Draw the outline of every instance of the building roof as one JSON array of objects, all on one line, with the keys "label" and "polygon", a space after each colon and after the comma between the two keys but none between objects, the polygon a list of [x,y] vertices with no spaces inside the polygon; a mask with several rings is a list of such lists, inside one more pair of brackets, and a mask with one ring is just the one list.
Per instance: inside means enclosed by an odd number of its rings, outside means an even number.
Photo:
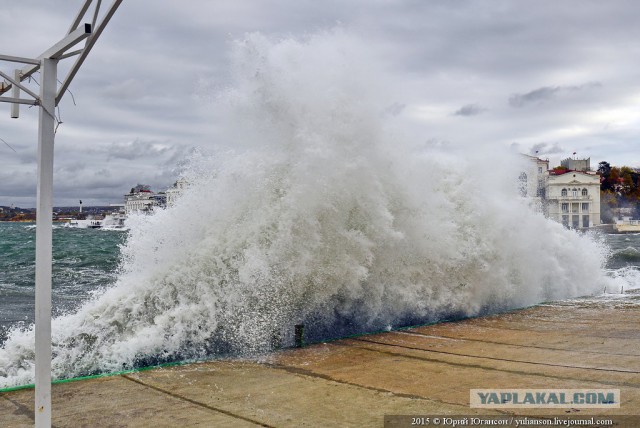
[{"label": "building roof", "polygon": [[558,176],[573,172],[574,173],[579,173],[584,175],[593,176],[599,175],[599,173],[591,171],[569,170],[571,169],[552,169],[548,171],[550,176],[551,175]]},{"label": "building roof", "polygon": [[532,160],[535,160],[539,162],[547,163],[550,161],[547,159],[542,159],[536,156],[526,154],[522,153],[523,156],[526,156]]}]

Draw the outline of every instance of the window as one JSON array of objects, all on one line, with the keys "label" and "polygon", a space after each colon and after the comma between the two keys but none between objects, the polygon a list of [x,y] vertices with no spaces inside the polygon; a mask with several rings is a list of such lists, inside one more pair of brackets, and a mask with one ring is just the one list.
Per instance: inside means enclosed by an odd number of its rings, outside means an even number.
[{"label": "window", "polygon": [[543,169],[542,167],[538,167],[538,173],[541,174],[542,174],[543,170]]},{"label": "window", "polygon": [[568,213],[569,209],[569,204],[567,203],[562,203],[562,212],[564,213]]},{"label": "window", "polygon": [[589,224],[589,215],[583,215],[583,227],[587,228],[587,227],[591,226]]},{"label": "window", "polygon": [[589,203],[582,203],[582,212],[584,213],[588,213],[589,211]]},{"label": "window", "polygon": [[582,196],[587,196],[588,194],[588,190],[585,188],[583,188],[582,191]]},{"label": "window", "polygon": [[561,194],[561,196],[567,196],[567,189],[562,189]]},{"label": "window", "polygon": [[563,215],[562,218],[562,224],[566,227],[570,226],[569,225],[569,215]]},{"label": "window", "polygon": [[576,229],[580,227],[580,216],[578,215],[573,215],[572,218],[572,226],[575,230]]},{"label": "window", "polygon": [[572,212],[574,213],[578,213],[579,211],[579,204],[577,203],[572,203]]},{"label": "window", "polygon": [[573,190],[572,188],[572,195],[573,197],[577,197],[578,195],[578,191],[575,187]]},{"label": "window", "polygon": [[522,172],[519,177],[519,191],[521,195],[521,196],[526,197],[527,195],[527,174],[524,172]]}]

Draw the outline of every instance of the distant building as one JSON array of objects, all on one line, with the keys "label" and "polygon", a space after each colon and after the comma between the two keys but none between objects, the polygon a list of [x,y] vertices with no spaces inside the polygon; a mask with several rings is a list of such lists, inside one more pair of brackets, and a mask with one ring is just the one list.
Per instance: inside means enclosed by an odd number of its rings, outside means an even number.
[{"label": "distant building", "polygon": [[519,190],[522,196],[533,198],[539,201],[543,199],[545,195],[545,178],[549,167],[549,163],[548,159],[544,160],[537,157],[536,156],[524,155],[527,160],[527,167],[525,167],[525,171],[522,171],[519,178]]},{"label": "distant building", "polygon": [[183,178],[179,178],[169,189],[166,190],[166,202],[167,206],[171,206],[175,205],[176,200],[181,196],[185,189],[189,187],[189,184],[187,180]]},{"label": "distant building", "polygon": [[562,166],[569,170],[576,171],[580,171],[584,172],[591,171],[590,164],[590,158],[584,159],[577,159],[567,158],[561,161],[561,166]]},{"label": "distant building", "polygon": [[600,175],[590,170],[590,158],[584,159],[566,159],[561,162],[562,168],[548,170],[549,161],[532,156],[525,155],[528,160],[526,170],[522,172],[519,178],[519,188],[521,195],[531,199],[534,206],[538,207],[550,218],[572,228],[585,228],[601,225],[600,210]]},{"label": "distant building", "polygon": [[597,173],[589,171],[567,170],[557,170],[549,172],[546,188],[546,208],[548,216],[568,227],[577,228],[583,228],[601,225],[600,210],[600,177]]},{"label": "distant building", "polygon": [[620,220],[627,221],[631,220],[634,212],[634,209],[631,207],[619,207],[617,208],[612,208],[611,211],[615,222],[620,221]]},{"label": "distant building", "polygon": [[614,213],[614,222],[613,227],[615,232],[622,233],[636,233],[640,232],[640,220],[632,220],[633,208],[617,208],[612,210]]},{"label": "distant building", "polygon": [[132,188],[130,192],[124,196],[125,201],[124,208],[125,214],[140,213],[149,213],[156,207],[164,207],[166,204],[166,195],[163,193],[156,194],[150,190],[150,186],[138,184],[136,187]]}]

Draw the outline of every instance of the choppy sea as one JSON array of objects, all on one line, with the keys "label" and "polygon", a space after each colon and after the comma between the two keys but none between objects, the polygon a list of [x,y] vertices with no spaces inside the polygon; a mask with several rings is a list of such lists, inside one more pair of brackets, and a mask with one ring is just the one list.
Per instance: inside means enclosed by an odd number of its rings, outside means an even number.
[{"label": "choppy sea", "polygon": [[[125,231],[65,228],[54,224],[53,243],[53,281],[52,299],[55,316],[74,310],[93,293],[98,292],[113,283],[117,275],[120,247],[127,237]],[[35,307],[34,297],[35,263],[35,225],[26,223],[0,223],[0,343],[4,340],[7,329],[18,324],[33,324]]]},{"label": "choppy sea", "polygon": [[[71,312],[95,293],[99,293],[110,286],[117,279],[121,244],[126,243],[127,231],[111,230],[79,229],[58,226],[54,226],[53,285],[52,295],[54,317]],[[0,345],[4,340],[8,329],[17,325],[30,325],[34,319],[34,277],[35,225],[23,223],[0,223]],[[620,279],[620,288],[609,290],[603,290],[603,294],[620,294],[627,285],[627,292],[640,284],[633,284],[633,278],[640,278],[640,234],[608,234],[603,236],[611,251],[606,267],[608,275]]]}]

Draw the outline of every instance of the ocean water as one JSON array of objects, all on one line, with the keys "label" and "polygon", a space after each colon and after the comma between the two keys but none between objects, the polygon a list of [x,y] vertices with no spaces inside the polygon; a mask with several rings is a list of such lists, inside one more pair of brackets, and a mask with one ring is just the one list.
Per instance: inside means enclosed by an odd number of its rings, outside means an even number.
[{"label": "ocean water", "polygon": [[640,287],[640,233],[634,233],[630,234],[609,234],[604,236],[607,245],[610,249],[610,253],[605,266],[605,271],[611,280],[603,289],[603,293],[624,293],[625,291],[638,290]]},{"label": "ocean water", "polygon": [[[82,230],[54,225],[53,276],[52,302],[55,317],[72,311],[95,293],[112,284],[116,279],[120,252],[119,247],[126,241],[126,233],[119,231]],[[26,223],[14,223],[0,222],[0,342],[4,341],[8,328],[33,324],[34,319],[35,225]]]},{"label": "ocean water", "polygon": [[[118,276],[121,246],[126,244],[127,232],[116,230],[79,229],[54,226],[54,253],[52,298],[54,317],[68,314],[79,308],[81,304],[102,293],[116,282]],[[7,330],[28,327],[34,320],[35,224],[0,222],[0,346],[6,339]],[[602,294],[620,294],[640,287],[640,233],[627,234],[605,234],[600,237],[610,249],[610,255],[606,258],[605,271],[610,279],[603,287]]]},{"label": "ocean water", "polygon": [[[170,361],[263,353],[292,343],[292,325],[303,323],[310,341],[445,319],[491,313],[547,301],[618,293],[638,286],[638,237],[597,236],[570,231],[532,210],[516,191],[521,157],[476,142],[457,145],[426,140],[423,131],[394,113],[399,97],[393,90],[394,77],[367,42],[339,31],[312,35],[302,40],[271,40],[255,33],[235,43],[231,52],[233,81],[215,96],[210,109],[220,144],[193,154],[183,173],[190,185],[175,206],[152,215],[128,218],[129,232],[56,230],[58,249],[69,257],[57,256],[56,299],[68,305],[53,321],[53,377],[62,378],[119,370]],[[33,327],[12,323],[0,349],[0,387],[33,382]],[[2,285],[15,291],[14,276],[27,290],[30,262],[25,258]],[[19,246],[26,255],[30,231],[15,225],[0,225],[0,230],[28,240],[2,246]],[[30,320],[27,312],[7,307],[8,319]],[[73,290],[77,290],[77,299],[65,299]]]}]

